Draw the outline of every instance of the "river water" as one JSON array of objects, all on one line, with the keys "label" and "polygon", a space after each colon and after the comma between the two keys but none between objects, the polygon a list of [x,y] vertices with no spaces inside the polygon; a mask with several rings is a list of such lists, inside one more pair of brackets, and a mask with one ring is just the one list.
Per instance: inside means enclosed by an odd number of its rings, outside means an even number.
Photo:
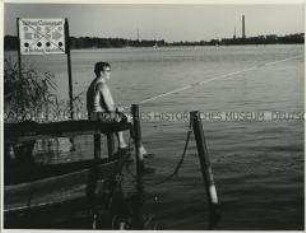
[{"label": "river water", "polygon": [[[304,45],[269,45],[262,46],[143,48],[76,50],[71,52],[74,89],[74,95],[80,94],[80,99],[85,103],[85,90],[94,76],[93,68],[96,61],[108,61],[112,66],[112,72],[109,84],[116,102],[123,106],[127,106],[190,84],[196,84],[191,88],[159,98],[140,105],[143,116],[141,124],[143,140],[147,150],[155,154],[154,158],[146,160],[148,164],[156,169],[155,175],[150,175],[150,184],[145,189],[153,197],[144,208],[166,229],[207,229],[208,209],[205,190],[195,147],[195,141],[193,136],[184,162],[177,176],[165,183],[158,186],[151,184],[169,175],[174,169],[182,154],[188,128],[188,112],[195,110],[202,112],[202,119],[219,199],[221,203],[222,217],[215,228],[225,230],[240,229],[255,230],[272,229],[277,230],[304,229],[304,123],[302,117],[304,109]],[[55,93],[63,100],[68,98],[68,82],[65,56],[40,56],[24,57],[23,61],[33,64],[38,70],[54,72],[58,88]],[[92,157],[91,152],[74,155],[76,159]],[[80,139],[79,149],[84,147]],[[85,111],[85,106],[81,106],[81,111]]]}]

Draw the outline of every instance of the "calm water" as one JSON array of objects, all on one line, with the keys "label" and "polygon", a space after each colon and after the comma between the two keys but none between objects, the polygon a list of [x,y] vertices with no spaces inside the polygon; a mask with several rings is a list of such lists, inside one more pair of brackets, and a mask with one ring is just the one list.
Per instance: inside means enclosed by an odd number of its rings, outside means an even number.
[{"label": "calm water", "polygon": [[[222,205],[222,217],[216,229],[303,229],[304,223],[304,155],[303,151],[304,139],[304,124],[302,120],[291,120],[271,121],[269,117],[274,111],[291,112],[304,112],[304,45],[272,45],[270,46],[193,47],[183,48],[138,48],[90,50],[72,51],[72,65],[75,94],[83,93],[93,77],[93,67],[96,61],[109,61],[112,66],[112,75],[110,85],[116,102],[126,106],[189,84],[214,79],[203,85],[196,85],[192,88],[140,105],[141,112],[155,115],[155,119],[145,118],[142,123],[143,141],[148,150],[156,154],[155,158],[147,161],[151,166],[156,168],[156,175],[148,177],[146,189],[148,196],[157,196],[148,199],[145,211],[151,214],[166,229],[207,229],[208,208],[198,160],[195,154],[195,142],[192,138],[186,157],[178,176],[164,184],[157,186],[153,184],[172,172],[182,153],[188,127],[188,120],[181,119],[181,113],[197,110],[204,112],[224,115],[228,112],[242,112],[265,113],[266,121],[227,121],[206,117],[203,121],[219,198]],[[66,60],[65,56],[51,56],[47,57],[28,57],[26,62],[34,63],[42,71],[48,70],[55,74],[59,99],[67,99],[68,95]],[[177,119],[161,118],[157,114],[166,113],[178,113]],[[256,66],[256,68],[229,76],[222,75],[250,68]],[[83,158],[92,154],[86,153],[75,157]],[[85,148],[81,143],[79,149]],[[271,62],[285,60],[277,63]]]}]

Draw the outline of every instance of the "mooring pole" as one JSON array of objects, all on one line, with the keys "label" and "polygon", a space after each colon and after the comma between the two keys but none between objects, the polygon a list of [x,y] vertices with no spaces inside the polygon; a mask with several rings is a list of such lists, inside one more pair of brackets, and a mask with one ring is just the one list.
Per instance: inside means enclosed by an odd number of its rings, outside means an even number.
[{"label": "mooring pole", "polygon": [[[98,167],[97,169],[98,164],[97,162],[100,160],[102,155],[101,150],[101,133],[99,132],[94,134],[94,158],[95,162],[90,170],[90,171],[88,175],[88,181],[86,191],[89,207],[92,211],[92,219],[93,217],[92,228],[96,230],[97,218],[96,199],[95,190],[97,189],[98,181]],[[74,141],[71,142],[74,143]]]},{"label": "mooring pole", "polygon": [[133,128],[134,138],[136,157],[136,167],[137,177],[141,176],[142,171],[144,167],[144,164],[143,157],[140,152],[141,140],[141,131],[140,122],[139,105],[136,104],[132,104],[131,109],[133,120]]},{"label": "mooring pole", "polygon": [[202,175],[205,182],[205,187],[208,195],[208,199],[210,208],[210,214],[209,229],[211,229],[216,223],[219,217],[217,212],[219,205],[216,189],[214,182],[214,180],[208,152],[205,141],[203,126],[201,120],[200,115],[198,111],[190,112],[190,118],[194,133],[196,142],[197,149],[199,157]]},{"label": "mooring pole", "polygon": [[73,91],[72,74],[71,64],[70,47],[70,43],[69,26],[68,20],[69,19],[65,18],[65,37],[66,47],[67,61],[67,65],[69,84],[69,88],[70,112],[70,117],[72,121],[74,118],[73,98]]},{"label": "mooring pole", "polygon": [[102,154],[101,151],[101,135],[100,133],[96,133],[95,135],[94,133],[94,156],[95,160],[97,160],[101,159]]},{"label": "mooring pole", "polygon": [[22,67],[21,52],[20,34],[19,29],[19,22],[20,18],[17,18],[16,21],[17,37],[17,44],[18,48],[17,48],[18,64],[18,70],[19,80],[21,80],[22,72]]},{"label": "mooring pole", "polygon": [[140,120],[139,105],[135,104],[132,104],[131,109],[131,111],[133,119],[133,126],[131,134],[134,138],[136,157],[136,164],[137,182],[136,186],[137,192],[134,198],[133,203],[134,219],[133,217],[132,224],[136,230],[142,230],[144,225],[142,214],[142,208],[144,200],[144,185],[142,176],[144,171],[144,160],[143,156],[140,152],[141,144],[141,131]]},{"label": "mooring pole", "polygon": [[115,134],[111,133],[108,133],[107,136],[107,141],[108,155],[109,159],[111,159],[114,153],[115,144],[114,143],[114,137],[113,135]]}]

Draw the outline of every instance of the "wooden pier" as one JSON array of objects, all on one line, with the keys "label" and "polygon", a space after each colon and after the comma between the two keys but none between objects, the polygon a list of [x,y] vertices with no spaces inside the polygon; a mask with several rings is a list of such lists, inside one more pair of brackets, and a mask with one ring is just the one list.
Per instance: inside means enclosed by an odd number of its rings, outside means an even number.
[{"label": "wooden pier", "polygon": [[[103,197],[98,193],[106,191],[98,190],[105,188],[107,183],[109,191],[114,192],[115,186],[119,185],[117,180],[121,173],[122,169],[130,154],[127,153],[114,155],[114,141],[113,134],[120,131],[125,131],[138,130],[139,124],[131,128],[133,124],[126,122],[102,122],[98,120],[93,121],[88,120],[69,121],[45,123],[25,122],[17,124],[4,124],[5,144],[5,178],[6,184],[4,188],[4,228],[48,228],[54,218],[54,213],[57,217],[64,214],[63,218],[68,218],[74,215],[77,211],[87,213],[88,222],[85,224],[87,229],[95,228],[94,216],[100,201],[98,196]],[[33,164],[32,153],[35,140],[66,137],[70,138],[83,135],[93,135],[94,153],[94,158],[70,163],[42,165]],[[106,135],[107,139],[108,157],[103,159],[101,155],[101,134]],[[15,152],[14,159],[9,157],[13,147]],[[138,133],[135,137],[135,145],[139,145]],[[137,104],[132,108],[138,110]],[[138,164],[143,160],[137,158]],[[135,151],[139,151],[136,146]],[[114,184],[111,188],[109,184]]]},{"label": "wooden pier", "polygon": [[[131,111],[133,116],[133,122],[102,122],[98,120],[93,121],[86,120],[45,123],[26,122],[17,124],[4,124],[5,144],[5,180],[6,184],[4,188],[4,228],[39,228],[52,229],[63,228],[63,223],[56,219],[62,219],[76,223],[73,229],[127,229],[125,219],[129,218],[130,211],[124,199],[120,179],[124,165],[128,162],[130,154],[114,154],[114,133],[121,131],[129,131],[134,141],[136,162],[135,166],[136,182],[136,192],[133,212],[132,229],[144,229],[141,209],[144,192],[143,172],[144,168],[144,159],[140,153],[141,141],[141,129],[138,105],[132,105]],[[92,159],[58,164],[36,165],[31,159],[33,147],[36,140],[43,139],[66,137],[71,138],[83,135],[93,135],[94,155]],[[209,229],[213,229],[219,218],[219,203],[215,186],[202,124],[199,112],[190,112],[190,119],[196,142],[201,170],[207,195],[210,210]],[[107,137],[107,148],[108,154],[107,158],[102,158],[101,141],[102,134]],[[9,150],[13,146],[18,154],[14,159],[9,159]],[[115,226],[109,223],[114,221],[114,217],[119,219]],[[104,222],[102,226],[99,217],[102,212]]]}]

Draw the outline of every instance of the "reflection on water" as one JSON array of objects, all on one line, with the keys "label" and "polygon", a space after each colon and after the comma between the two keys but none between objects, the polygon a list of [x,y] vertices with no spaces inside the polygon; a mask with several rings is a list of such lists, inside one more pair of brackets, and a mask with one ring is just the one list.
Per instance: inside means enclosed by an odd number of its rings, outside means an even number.
[{"label": "reflection on water", "polygon": [[[304,80],[304,58],[300,57],[267,66],[261,66],[267,63],[303,54],[303,45],[273,45],[269,46],[248,46],[169,48],[105,49],[92,51],[88,50],[72,51],[72,65],[75,94],[79,94],[84,104],[85,97],[83,93],[94,76],[93,69],[95,62],[102,60],[111,62],[112,74],[110,84],[115,100],[119,103],[126,106],[180,87],[258,65],[258,69],[240,73],[229,80],[216,80],[139,106],[142,112],[188,112],[195,110],[206,112],[259,112],[264,111],[303,112]],[[241,121],[233,122],[207,120],[203,123],[210,153],[218,193],[222,206],[222,217],[216,229],[303,229],[304,210],[303,177],[304,156],[303,151],[304,138],[303,121],[284,120],[280,121],[248,122]],[[154,182],[170,174],[179,160],[183,148],[188,122],[184,121],[169,121],[158,119],[154,121],[142,121],[143,141],[148,150],[157,155],[147,162],[157,170],[155,175],[145,178],[145,191],[150,197],[144,206],[144,211],[151,214],[167,229],[207,229],[208,207],[195,150],[194,138],[188,150],[186,158],[177,176],[163,185],[153,186]],[[37,63],[40,70],[48,70],[55,73],[59,99],[68,99],[68,89],[65,56],[49,56],[47,57],[29,57],[29,62]],[[88,141],[78,140],[79,151],[91,151],[91,145],[87,145]],[[86,155],[75,153],[75,158]],[[85,106],[79,110],[85,111]]]}]

